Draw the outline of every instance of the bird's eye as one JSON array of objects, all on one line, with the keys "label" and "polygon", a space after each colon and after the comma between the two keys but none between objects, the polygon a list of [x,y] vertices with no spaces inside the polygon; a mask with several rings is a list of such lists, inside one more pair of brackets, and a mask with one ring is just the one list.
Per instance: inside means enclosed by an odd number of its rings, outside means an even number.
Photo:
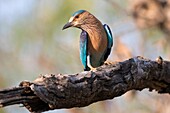
[{"label": "bird's eye", "polygon": [[77,18],[75,19],[79,18],[79,15],[78,15],[74,17]]}]

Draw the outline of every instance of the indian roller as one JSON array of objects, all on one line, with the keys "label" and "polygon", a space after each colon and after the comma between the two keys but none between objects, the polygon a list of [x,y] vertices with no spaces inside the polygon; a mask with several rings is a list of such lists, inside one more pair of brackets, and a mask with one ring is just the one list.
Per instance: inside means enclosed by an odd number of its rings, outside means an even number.
[{"label": "indian roller", "polygon": [[87,11],[85,10],[80,10],[76,12],[75,12],[69,20],[69,22],[68,23],[64,25],[63,30],[70,27],[74,27],[78,28],[82,30],[80,37],[80,58],[82,63],[84,67],[84,71],[87,71],[92,70],[104,64],[104,63],[108,57],[111,51],[111,49],[113,45],[113,40],[112,33],[108,25],[104,24],[104,25],[93,15]]}]

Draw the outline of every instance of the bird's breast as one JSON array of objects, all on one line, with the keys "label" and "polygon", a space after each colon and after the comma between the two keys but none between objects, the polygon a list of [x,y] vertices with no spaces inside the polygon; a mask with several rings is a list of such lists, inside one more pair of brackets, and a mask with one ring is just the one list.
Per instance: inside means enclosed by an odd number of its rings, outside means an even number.
[{"label": "bird's breast", "polygon": [[92,66],[96,67],[100,65],[101,61],[103,58],[105,52],[107,48],[107,39],[106,34],[103,28],[103,31],[98,32],[94,31],[90,33],[92,34],[89,34],[88,47],[88,54],[90,54],[91,58],[91,60]]},{"label": "bird's breast", "polygon": [[93,53],[98,52],[96,53],[101,52],[105,51],[106,47],[107,49],[107,37],[105,32],[104,29],[100,29],[102,30],[90,30],[92,31],[87,34],[89,34],[88,47],[89,51],[93,52],[95,52]]}]

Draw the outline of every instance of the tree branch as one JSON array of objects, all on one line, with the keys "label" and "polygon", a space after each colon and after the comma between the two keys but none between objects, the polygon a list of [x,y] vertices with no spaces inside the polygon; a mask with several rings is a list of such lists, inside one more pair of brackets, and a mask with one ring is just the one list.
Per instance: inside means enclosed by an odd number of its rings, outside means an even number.
[{"label": "tree branch", "polygon": [[60,74],[56,75],[46,75],[38,77],[35,81],[32,82],[24,81],[20,83],[20,86],[8,89],[0,90],[0,106],[2,107],[11,105],[16,104],[23,104],[30,112],[34,112],[38,113],[44,111],[55,109],[67,108],[78,107],[82,107],[86,106],[95,102],[114,98],[123,94],[130,90],[141,90],[145,88],[149,88],[149,91],[155,90],[159,93],[170,93],[170,62],[166,61],[163,61],[160,56],[156,61],[152,61],[141,57],[136,57],[125,61],[116,63],[109,65],[104,65],[100,67],[95,71],[89,71],[83,72],[76,74],[65,75]]}]

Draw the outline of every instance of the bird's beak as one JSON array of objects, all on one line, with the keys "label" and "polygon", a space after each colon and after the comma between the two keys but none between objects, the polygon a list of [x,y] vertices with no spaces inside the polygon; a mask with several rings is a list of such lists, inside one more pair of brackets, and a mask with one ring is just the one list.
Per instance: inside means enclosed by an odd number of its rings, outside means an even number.
[{"label": "bird's beak", "polygon": [[66,23],[62,29],[63,30],[72,26],[72,24],[73,23],[69,22],[67,24]]}]

